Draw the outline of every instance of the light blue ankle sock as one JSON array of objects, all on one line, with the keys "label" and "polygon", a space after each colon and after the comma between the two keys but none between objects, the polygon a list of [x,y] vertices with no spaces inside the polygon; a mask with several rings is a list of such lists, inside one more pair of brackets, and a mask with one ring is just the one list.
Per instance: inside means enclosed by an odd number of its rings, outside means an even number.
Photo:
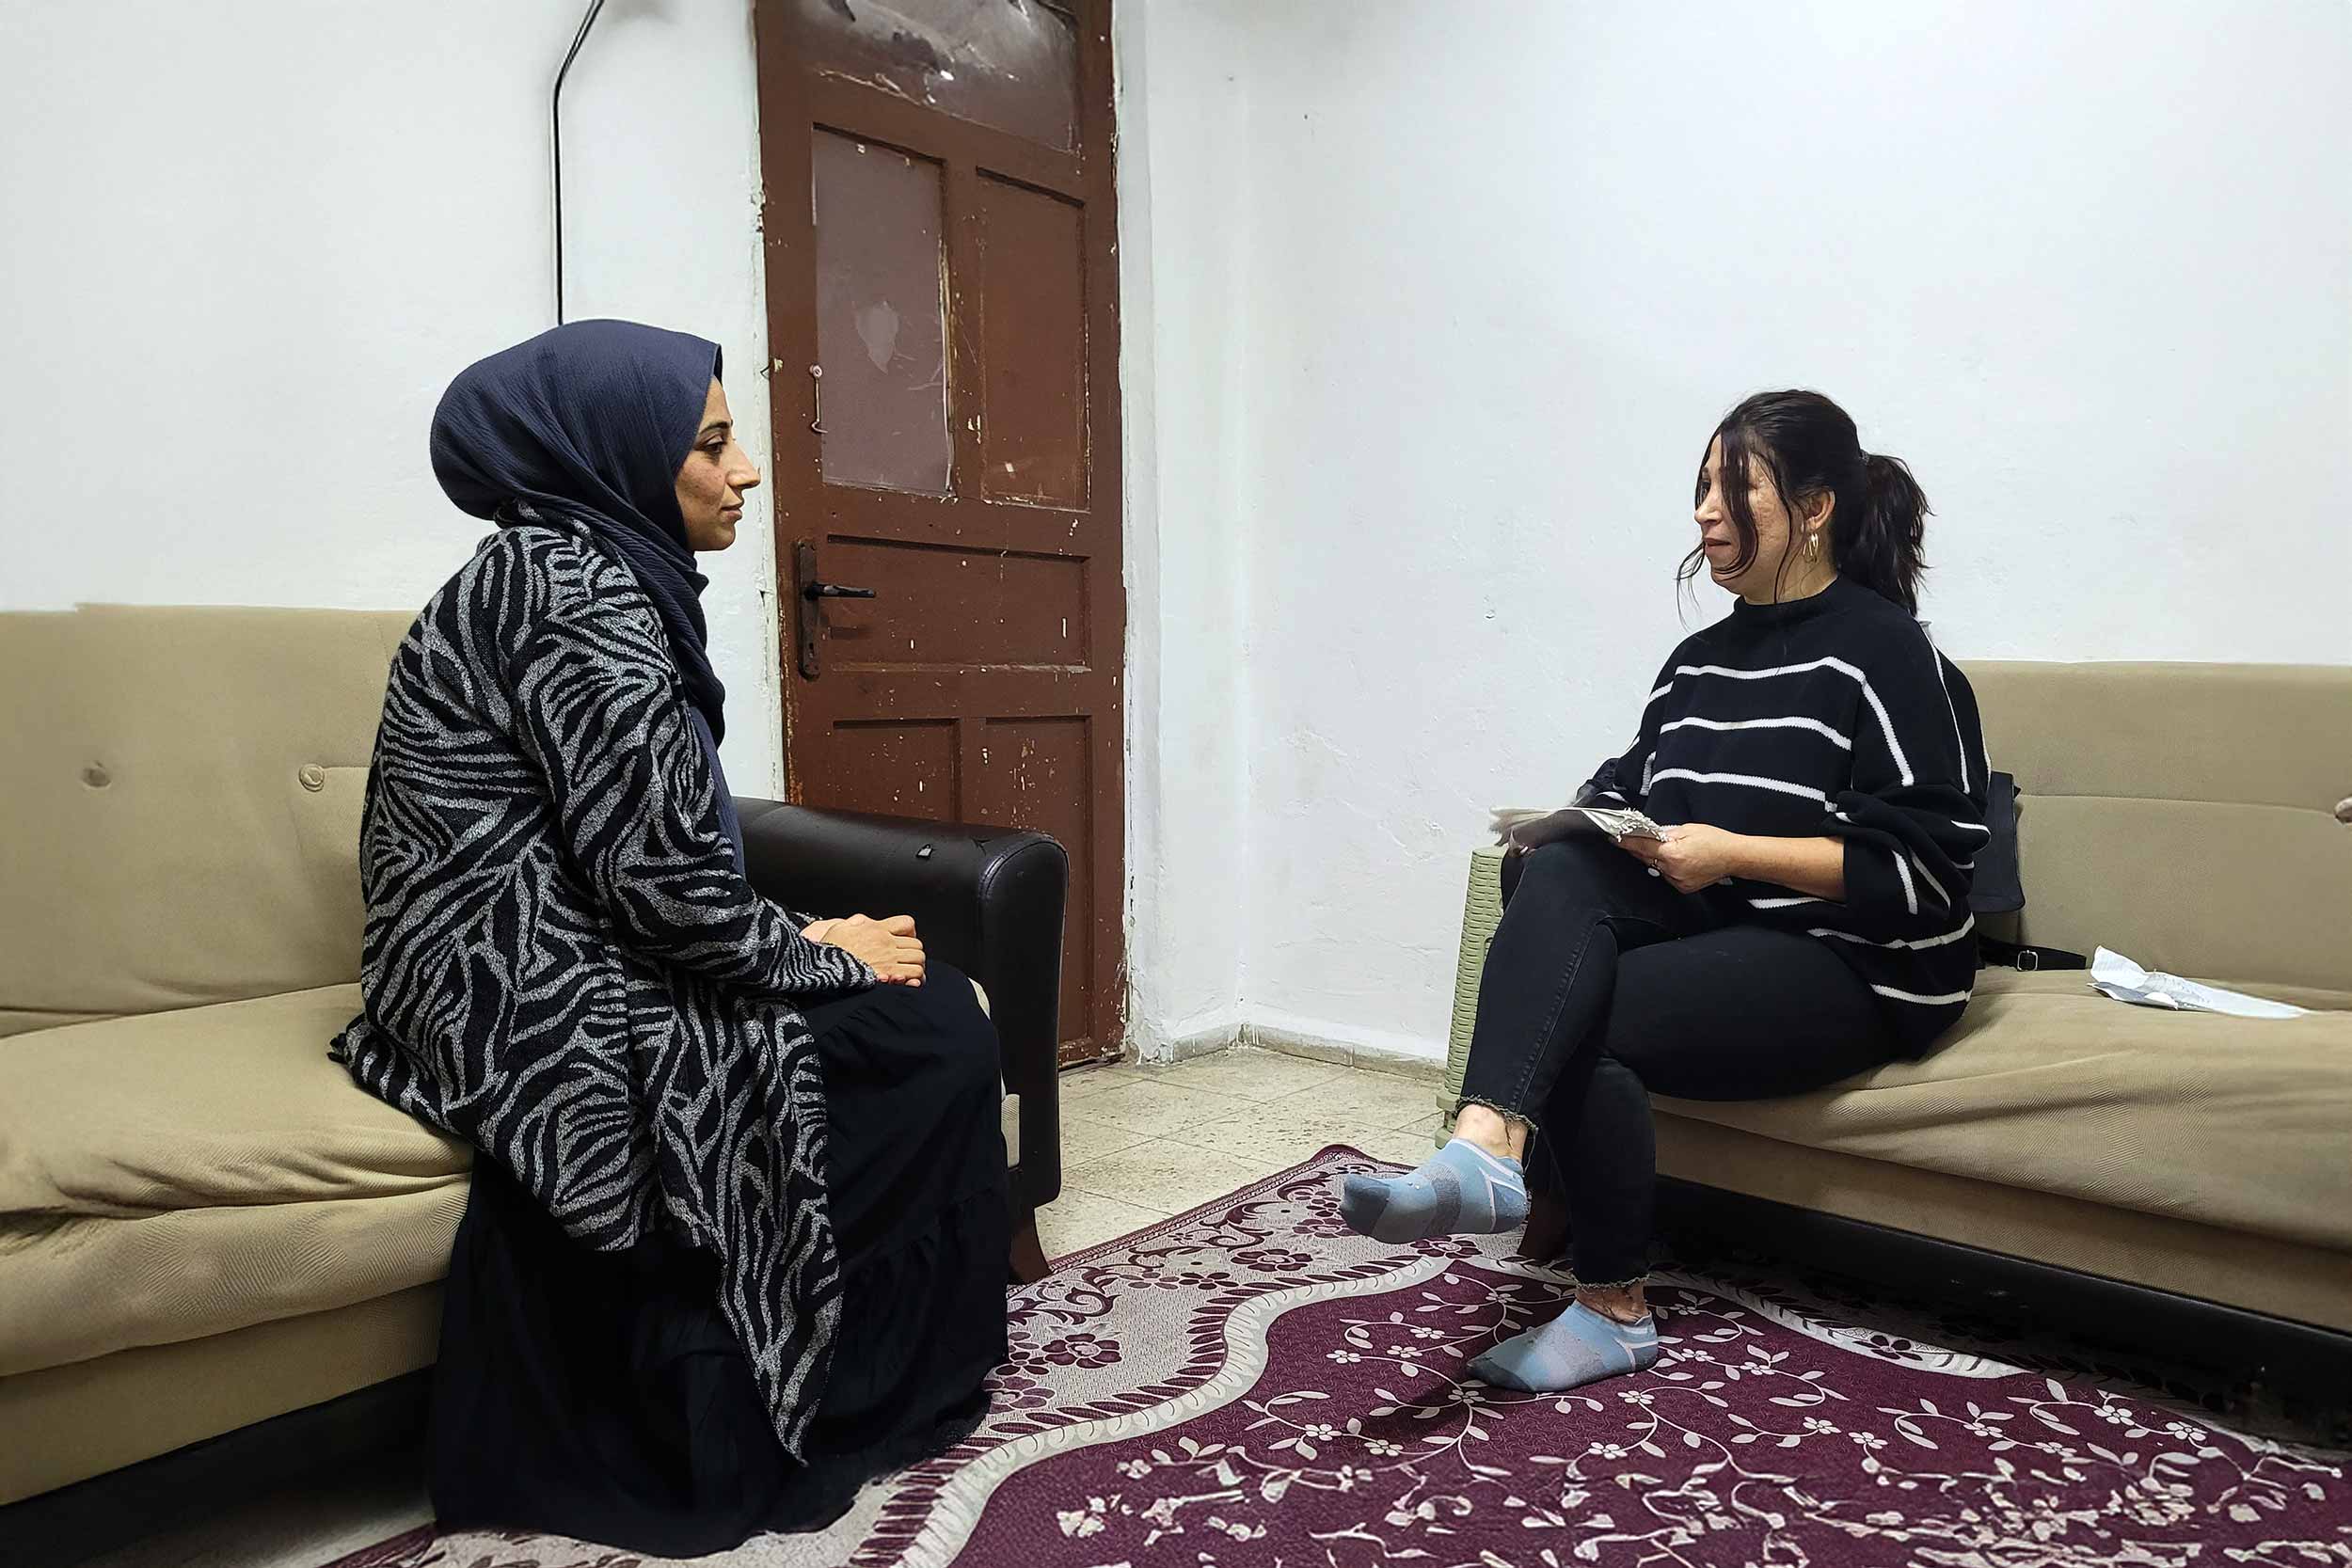
[{"label": "light blue ankle sock", "polygon": [[1612,1376],[1645,1369],[1658,1361],[1660,1350],[1654,1317],[1646,1313],[1634,1323],[1622,1323],[1580,1303],[1571,1305],[1560,1317],[1498,1345],[1472,1361],[1469,1370],[1486,1383],[1530,1392],[1558,1392]]},{"label": "light blue ankle sock", "polygon": [[1386,1243],[1409,1243],[1442,1235],[1494,1233],[1515,1229],[1526,1222],[1529,1201],[1521,1164],[1496,1156],[1457,1136],[1414,1171],[1391,1179],[1353,1175],[1344,1178],[1339,1206],[1342,1218],[1354,1231]]}]

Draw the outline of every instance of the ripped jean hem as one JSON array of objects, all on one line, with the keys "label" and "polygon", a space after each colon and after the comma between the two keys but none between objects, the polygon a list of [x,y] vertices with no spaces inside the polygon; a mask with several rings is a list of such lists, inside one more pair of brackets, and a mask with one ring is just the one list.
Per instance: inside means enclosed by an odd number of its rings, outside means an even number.
[{"label": "ripped jean hem", "polygon": [[1576,1275],[1574,1287],[1578,1290],[1599,1290],[1603,1291],[1623,1290],[1645,1284],[1650,1276],[1646,1271],[1628,1278],[1612,1281],[1602,1281],[1587,1280]]},{"label": "ripped jean hem", "polygon": [[1464,1096],[1455,1102],[1454,1115],[1457,1119],[1462,1111],[1473,1105],[1491,1111],[1505,1118],[1506,1122],[1533,1132],[1534,1120],[1527,1114],[1498,1101],[1475,1096]]}]

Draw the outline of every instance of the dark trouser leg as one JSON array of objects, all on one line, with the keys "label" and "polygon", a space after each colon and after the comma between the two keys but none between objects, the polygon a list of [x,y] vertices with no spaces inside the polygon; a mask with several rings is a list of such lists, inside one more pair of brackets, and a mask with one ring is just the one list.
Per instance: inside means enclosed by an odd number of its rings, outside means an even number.
[{"label": "dark trouser leg", "polygon": [[1546,1104],[1568,1060],[1605,1018],[1622,951],[1710,928],[1716,917],[1702,898],[1679,894],[1627,852],[1601,838],[1579,837],[1505,862],[1505,911],[1487,956],[1461,1100],[1533,1121]]},{"label": "dark trouser leg", "polygon": [[1609,1285],[1638,1280],[1645,1272],[1655,1192],[1655,1141],[1648,1094],[1724,1101],[1806,1093],[1882,1064],[1894,1053],[1891,1033],[1868,988],[1820,941],[1794,933],[1735,926],[1629,951],[1620,958],[1605,1021],[1560,1078],[1540,1120],[1545,1141],[1565,1178],[1575,1274],[1583,1284]]},{"label": "dark trouser leg", "polygon": [[[1486,965],[1480,1013],[1462,1097],[1532,1124],[1577,1042],[1596,1025],[1605,1007],[1620,943],[1662,940],[1706,922],[1703,906],[1679,896],[1625,852],[1604,842],[1586,840],[1544,847],[1527,858],[1506,885],[1507,910]],[[1414,1170],[1397,1177],[1348,1175],[1341,1182],[1339,1216],[1353,1230],[1395,1244],[1444,1234],[1493,1234],[1520,1229],[1529,1215],[1529,1194],[1522,1163],[1473,1137],[1457,1137]]]}]

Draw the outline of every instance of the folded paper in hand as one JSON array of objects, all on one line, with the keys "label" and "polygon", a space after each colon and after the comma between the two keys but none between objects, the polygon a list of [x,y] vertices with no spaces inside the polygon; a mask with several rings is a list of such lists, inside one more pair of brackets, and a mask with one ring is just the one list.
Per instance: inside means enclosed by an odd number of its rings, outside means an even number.
[{"label": "folded paper in hand", "polygon": [[1663,840],[1663,828],[1639,811],[1584,806],[1552,809],[1494,808],[1490,827],[1500,841],[1523,852],[1578,834],[1599,833],[1615,842],[1629,836]]},{"label": "folded paper in hand", "polygon": [[2104,995],[2137,1005],[2180,1010],[2206,1011],[2250,1018],[2277,1019],[2303,1016],[2307,1009],[2192,982],[2166,973],[2146,971],[2125,957],[2100,946],[2095,952],[2090,969],[2090,985]]}]

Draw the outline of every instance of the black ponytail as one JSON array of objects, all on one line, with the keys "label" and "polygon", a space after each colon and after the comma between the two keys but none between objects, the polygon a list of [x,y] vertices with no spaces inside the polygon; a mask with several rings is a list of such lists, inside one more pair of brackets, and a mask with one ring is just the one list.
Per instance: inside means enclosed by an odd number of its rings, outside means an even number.
[{"label": "black ponytail", "polygon": [[1868,454],[1863,456],[1864,500],[1854,526],[1844,526],[1833,513],[1832,542],[1839,573],[1871,589],[1916,615],[1918,583],[1926,569],[1923,548],[1925,519],[1931,510],[1927,499],[1906,464],[1892,456]]},{"label": "black ponytail", "polygon": [[[1708,448],[1722,442],[1724,501],[1740,547],[1735,569],[1744,571],[1755,558],[1758,538],[1747,497],[1752,465],[1759,465],[1771,477],[1786,508],[1794,514],[1805,499],[1827,493],[1835,499],[1829,528],[1831,550],[1839,574],[1879,594],[1916,616],[1918,584],[1927,567],[1922,546],[1928,500],[1907,466],[1894,457],[1864,453],[1852,419],[1832,400],[1815,391],[1787,390],[1756,394],[1732,409],[1709,438]],[[1706,562],[1703,549],[1693,549],[1677,575],[1686,584]],[[1704,495],[1706,453],[1702,451],[1699,483]]]}]

